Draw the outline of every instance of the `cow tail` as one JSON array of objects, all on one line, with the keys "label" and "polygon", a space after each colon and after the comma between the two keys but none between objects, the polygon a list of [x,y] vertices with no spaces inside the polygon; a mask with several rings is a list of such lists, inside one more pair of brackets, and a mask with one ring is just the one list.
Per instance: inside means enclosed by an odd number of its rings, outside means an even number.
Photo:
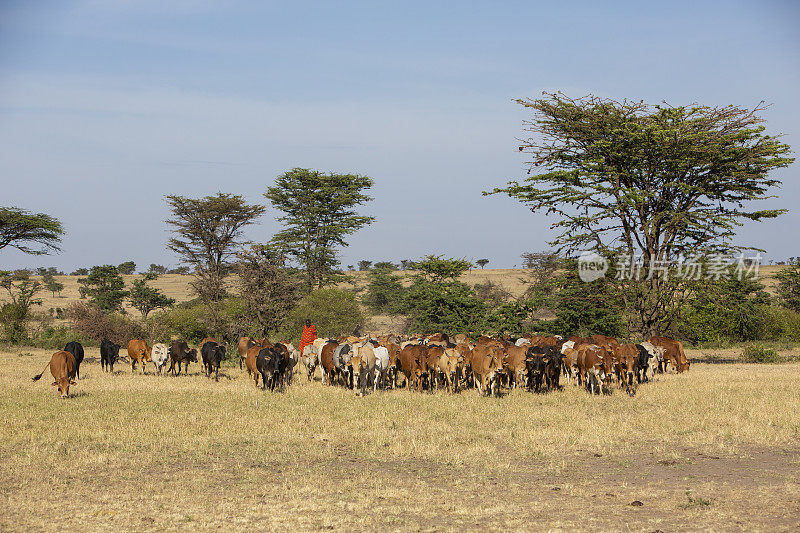
[{"label": "cow tail", "polygon": [[39,374],[30,379],[32,379],[34,382],[39,380],[47,369],[50,363],[48,362],[43,371]]}]

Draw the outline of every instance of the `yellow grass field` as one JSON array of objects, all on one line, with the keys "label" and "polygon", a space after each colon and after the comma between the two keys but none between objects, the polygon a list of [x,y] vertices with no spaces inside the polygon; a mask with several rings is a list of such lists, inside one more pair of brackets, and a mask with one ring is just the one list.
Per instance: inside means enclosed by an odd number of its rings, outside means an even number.
[{"label": "yellow grass field", "polygon": [[474,390],[456,394],[383,391],[363,397],[301,377],[283,394],[259,391],[238,367],[226,366],[218,384],[199,374],[199,366],[193,364],[189,375],[176,377],[134,374],[121,360],[113,376],[100,371],[98,349],[89,347],[71,398],[60,400],[47,374],[36,384],[29,379],[43,369],[52,351],[18,348],[0,352],[0,531],[209,531],[376,530],[797,531],[800,516],[800,364],[758,365],[704,363],[731,359],[731,353],[689,352],[694,362],[689,373],[657,376],[657,382],[641,386],[635,398],[618,392],[598,398],[569,386],[562,391],[538,395],[518,390],[498,399],[480,397]]}]

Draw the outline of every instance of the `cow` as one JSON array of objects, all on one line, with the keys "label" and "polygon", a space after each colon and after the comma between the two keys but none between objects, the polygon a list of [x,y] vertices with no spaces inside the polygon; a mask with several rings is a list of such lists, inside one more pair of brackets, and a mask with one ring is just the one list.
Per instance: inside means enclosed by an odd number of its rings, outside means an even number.
[{"label": "cow", "polygon": [[568,385],[571,381],[573,376],[573,369],[576,363],[577,355],[577,351],[571,347],[564,349],[562,346],[562,367],[563,373],[567,379]]},{"label": "cow", "polygon": [[332,385],[337,376],[337,371],[336,366],[334,363],[334,354],[338,347],[338,343],[335,341],[328,341],[322,348],[320,354],[320,364],[323,370],[323,382],[327,384]]},{"label": "cow", "polygon": [[499,396],[500,390],[500,383],[502,379],[502,362],[494,357],[494,353],[491,351],[487,353],[479,352],[473,354],[471,363],[473,378],[481,395]]},{"label": "cow", "polygon": [[333,363],[336,369],[336,377],[340,378],[341,384],[348,388],[353,388],[353,377],[351,372],[351,368],[347,364],[353,355],[352,345],[346,341],[336,347],[333,354]]},{"label": "cow", "polygon": [[210,340],[202,344],[201,350],[201,354],[205,371],[208,378],[209,378],[213,370],[215,373],[215,381],[218,381],[219,368],[222,362],[225,358],[226,350],[226,344],[220,345],[217,342]]},{"label": "cow", "polygon": [[606,358],[607,350],[603,347],[591,344],[584,344],[579,347],[577,359],[578,375],[577,373],[579,383],[589,389],[592,395],[602,393],[602,383],[606,380],[606,375],[610,370],[609,365],[606,364]]},{"label": "cow", "polygon": [[103,339],[100,346],[101,368],[104,371],[110,371],[113,375],[113,364],[119,359],[119,352],[121,345],[112,342],[107,339]]},{"label": "cow", "polygon": [[660,361],[663,361],[663,348],[657,347],[646,341],[636,345],[637,350],[639,355],[637,369],[637,379],[638,383],[643,383],[655,378],[655,374]]},{"label": "cow", "polygon": [[529,390],[536,392],[541,392],[541,390],[547,368],[547,364],[544,359],[544,356],[541,350],[537,350],[538,346],[535,346],[528,349],[525,360],[526,364],[527,382]]},{"label": "cow", "polygon": [[632,344],[619,345],[614,349],[616,372],[620,386],[631,396],[635,395],[636,389],[634,378],[638,375],[639,355],[639,351],[636,345]]},{"label": "cow", "polygon": [[447,348],[441,355],[438,362],[438,368],[444,375],[446,385],[448,392],[453,393],[457,392],[463,358],[454,348]]},{"label": "cow", "polygon": [[426,369],[427,347],[420,344],[410,344],[402,348],[398,356],[398,370],[403,373],[406,379],[406,387],[410,387],[415,390],[421,391],[424,385],[424,377],[426,374]]},{"label": "cow", "polygon": [[399,344],[392,342],[388,342],[385,346],[388,352],[389,359],[386,374],[386,383],[391,385],[393,389],[397,387],[398,363],[398,357],[401,349]]},{"label": "cow", "polygon": [[690,362],[686,357],[682,343],[680,341],[660,336],[654,336],[647,340],[652,345],[663,348],[663,371],[666,372],[667,368],[667,363],[671,362],[679,374],[689,370]]},{"label": "cow", "polygon": [[279,344],[285,348],[287,356],[287,370],[286,379],[287,385],[291,385],[291,381],[297,365],[300,360],[300,351],[289,341],[284,341],[279,343]]},{"label": "cow", "polygon": [[258,384],[258,380],[259,374],[257,367],[257,360],[259,353],[263,348],[259,343],[248,348],[245,359],[245,365],[248,372],[248,375],[253,377],[255,381],[255,385],[257,389]]},{"label": "cow", "polygon": [[260,344],[255,340],[250,337],[243,336],[238,339],[237,345],[237,349],[239,356],[239,362],[240,370],[243,370],[243,364],[247,358],[248,350],[253,347]]},{"label": "cow", "polygon": [[387,373],[389,366],[389,350],[384,346],[373,347],[373,351],[375,358],[375,364],[373,378],[373,390],[376,391],[379,387],[383,388],[386,381]]},{"label": "cow", "polygon": [[307,378],[309,382],[313,379],[313,375],[319,363],[318,347],[313,344],[311,344],[304,347],[303,353],[300,360],[307,372]]},{"label": "cow", "polygon": [[153,344],[151,355],[151,359],[155,368],[155,372],[163,375],[166,370],[166,365],[169,360],[169,356],[168,347],[162,343]]},{"label": "cow", "polygon": [[279,384],[282,390],[286,384],[287,385],[290,380],[290,355],[288,350],[284,344],[281,343],[277,343],[272,346],[272,350],[274,355],[274,361],[273,378],[274,382],[272,387],[274,390],[274,385]]},{"label": "cow", "polygon": [[84,348],[79,342],[75,341],[71,341],[66,344],[63,350],[72,353],[75,360],[76,370],[76,379],[80,379],[80,366],[84,358]]},{"label": "cow", "polygon": [[135,366],[138,361],[141,365],[141,374],[145,374],[145,366],[146,362],[151,360],[152,351],[152,347],[148,345],[146,341],[137,339],[134,339],[128,342],[127,348],[128,354],[131,364],[131,373],[134,373]]},{"label": "cow", "polygon": [[[75,380],[77,368],[74,356],[69,351],[58,351],[53,354],[48,364],[55,381],[51,384],[57,387],[62,399],[66,399],[69,395],[69,386],[76,384]],[[38,381],[42,376],[47,367],[39,374],[33,377],[31,381]]]},{"label": "cow", "polygon": [[431,390],[438,389],[439,381],[439,368],[438,366],[440,358],[445,352],[445,348],[438,344],[430,345],[429,343],[425,363],[428,384]]},{"label": "cow", "polygon": [[255,363],[256,369],[255,376],[256,388],[258,381],[258,375],[260,374],[262,378],[262,390],[266,390],[267,385],[273,391],[279,378],[279,360],[280,354],[275,352],[274,348],[260,348]]},{"label": "cow", "polygon": [[513,388],[525,383],[527,373],[526,370],[526,353],[530,344],[520,345],[516,345],[509,347],[505,350],[505,355],[503,361],[503,365],[506,373],[509,377],[509,385]]},{"label": "cow", "polygon": [[[181,369],[181,363],[185,363],[185,371],[188,375],[188,366],[190,362],[197,362],[197,349],[190,349],[185,341],[173,340],[168,351],[170,356],[171,362],[169,370],[173,375],[180,375]],[[175,367],[177,363],[177,374],[175,374]]]}]

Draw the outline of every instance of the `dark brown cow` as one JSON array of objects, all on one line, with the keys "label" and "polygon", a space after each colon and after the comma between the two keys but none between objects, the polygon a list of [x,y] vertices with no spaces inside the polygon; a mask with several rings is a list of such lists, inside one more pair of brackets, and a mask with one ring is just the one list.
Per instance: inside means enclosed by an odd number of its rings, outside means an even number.
[{"label": "dark brown cow", "polygon": [[172,341],[168,350],[171,362],[169,370],[175,376],[175,367],[177,364],[177,375],[180,375],[181,369],[181,363],[185,363],[185,371],[188,375],[188,366],[190,362],[197,362],[197,349],[190,349],[188,345],[185,341],[175,340]]},{"label": "dark brown cow", "polygon": [[[70,352],[64,351],[60,351],[53,354],[49,363],[49,367],[54,379],[53,386],[57,386],[62,399],[69,397],[69,386],[75,384],[74,378],[76,377],[77,368],[74,357]],[[41,373],[33,377],[32,380],[36,381],[40,379],[47,367]]]},{"label": "dark brown cow", "polygon": [[141,366],[141,373],[145,374],[145,362],[151,360],[152,351],[152,347],[150,346],[143,340],[134,339],[130,341],[127,346],[128,355],[131,363],[131,372],[133,373],[137,362],[140,362]]},{"label": "dark brown cow", "polygon": [[660,346],[664,348],[664,366],[663,371],[666,372],[667,362],[671,362],[679,374],[689,370],[690,363],[685,354],[683,346],[680,341],[660,336],[654,336],[649,339],[650,343],[656,346]]}]

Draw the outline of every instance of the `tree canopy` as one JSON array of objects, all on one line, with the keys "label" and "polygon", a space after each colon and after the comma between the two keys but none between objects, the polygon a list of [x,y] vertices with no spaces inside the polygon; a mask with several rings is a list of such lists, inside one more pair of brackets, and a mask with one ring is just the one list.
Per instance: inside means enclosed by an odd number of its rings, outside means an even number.
[{"label": "tree canopy", "polygon": [[116,311],[121,309],[123,301],[129,293],[124,288],[125,284],[123,279],[119,273],[117,267],[112,265],[93,266],[87,277],[78,279],[78,283],[82,286],[83,292],[89,297],[91,302],[103,311]]},{"label": "tree canopy", "polygon": [[274,185],[268,188],[264,195],[271,202],[273,207],[284,214],[279,219],[286,227],[273,236],[271,245],[281,252],[295,259],[305,271],[307,289],[321,288],[338,277],[335,269],[338,265],[337,248],[349,246],[345,238],[373,221],[373,217],[357,214],[356,207],[373,199],[362,191],[372,187],[373,179],[356,174],[326,173],[309,169],[295,168],[277,177]]},{"label": "tree canopy", "polygon": [[43,213],[34,213],[15,207],[0,207],[0,249],[9,246],[28,254],[39,255],[60,251],[59,245],[64,231],[61,221],[51,216]]},{"label": "tree canopy", "polygon": [[[540,99],[521,99],[516,101],[534,113],[534,118],[524,123],[530,135],[518,149],[531,155],[528,178],[483,194],[505,194],[526,204],[531,210],[557,216],[550,227],[558,232],[551,243],[558,251],[574,252],[590,248],[608,256],[622,253],[640,258],[646,269],[658,262],[676,261],[680,256],[728,252],[743,249],[732,242],[737,227],[745,221],[778,217],[786,209],[761,209],[751,204],[770,197],[781,182],[769,173],[792,163],[790,147],[767,133],[759,114],[766,108],[762,103],[751,110],[731,105],[726,107],[649,105],[642,102],[618,101],[590,96],[574,99],[561,94],[546,94]],[[639,292],[631,299],[641,320],[640,328],[651,332],[658,330],[675,288],[662,274],[635,285]]]}]

